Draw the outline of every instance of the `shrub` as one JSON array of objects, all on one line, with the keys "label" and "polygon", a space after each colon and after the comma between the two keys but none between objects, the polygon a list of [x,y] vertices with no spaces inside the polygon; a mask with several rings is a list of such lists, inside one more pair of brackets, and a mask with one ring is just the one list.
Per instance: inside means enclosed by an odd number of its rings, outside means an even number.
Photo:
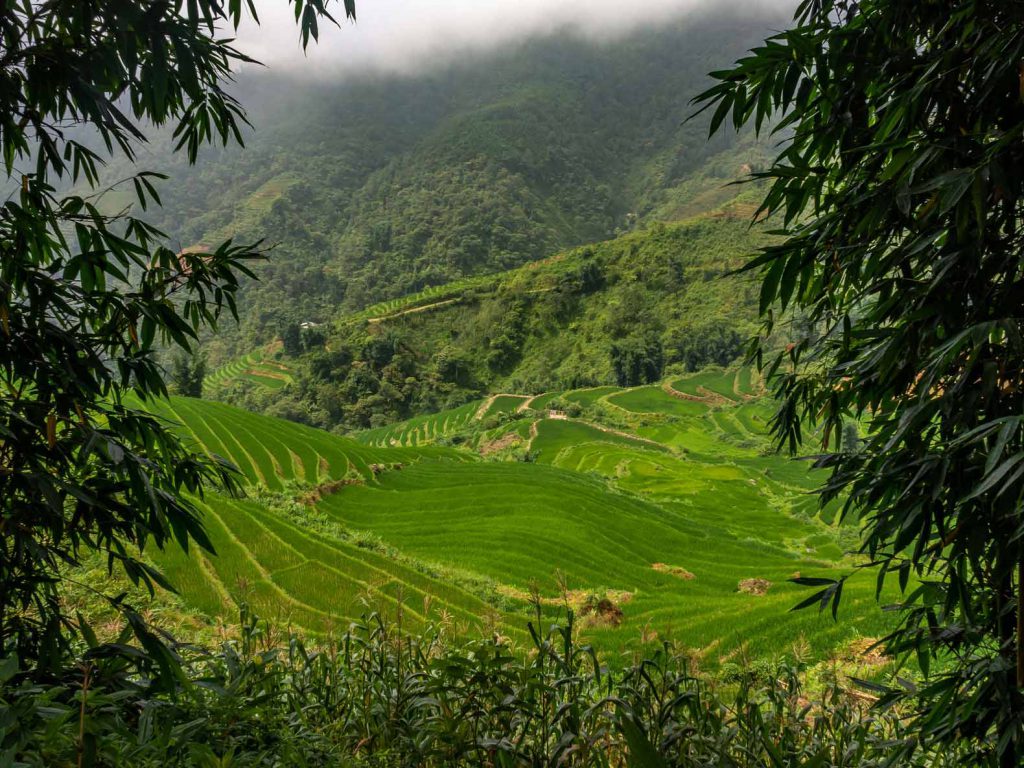
[{"label": "shrub", "polygon": [[[812,765],[854,768],[880,765],[893,747],[910,739],[898,711],[871,710],[862,698],[829,681],[817,696],[805,689],[798,670],[783,663],[746,668],[732,663],[723,684],[696,672],[689,656],[666,642],[620,674],[609,673],[590,648],[574,641],[573,617],[544,633],[530,623],[531,647],[517,650],[498,635],[451,645],[442,626],[412,637],[402,632],[401,613],[394,624],[372,614],[340,636],[312,645],[296,635],[281,635],[243,609],[238,630],[216,650],[170,646],[181,665],[181,675],[164,675],[148,658],[119,643],[100,644],[86,627],[89,646],[46,680],[19,669],[12,657],[0,663],[0,754],[20,765],[245,766],[297,765],[546,766],[763,766]],[[941,754],[917,754],[902,765],[943,767],[963,758],[953,749]]]}]

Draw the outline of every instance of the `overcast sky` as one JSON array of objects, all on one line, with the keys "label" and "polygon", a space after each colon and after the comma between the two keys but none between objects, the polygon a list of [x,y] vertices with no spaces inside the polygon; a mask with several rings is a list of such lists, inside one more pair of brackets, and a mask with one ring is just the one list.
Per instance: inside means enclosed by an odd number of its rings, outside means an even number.
[{"label": "overcast sky", "polygon": [[[340,27],[322,26],[319,46],[310,45],[306,66],[329,76],[344,71],[376,70],[410,72],[436,61],[456,58],[459,53],[487,48],[570,26],[582,33],[606,38],[692,12],[727,5],[745,8],[762,5],[780,6],[786,0],[357,0],[358,23],[342,22]],[[246,24],[239,32],[239,48],[275,69],[304,60],[293,13],[287,0],[256,0],[262,25]],[[330,3],[338,19],[343,17],[340,1]]]}]

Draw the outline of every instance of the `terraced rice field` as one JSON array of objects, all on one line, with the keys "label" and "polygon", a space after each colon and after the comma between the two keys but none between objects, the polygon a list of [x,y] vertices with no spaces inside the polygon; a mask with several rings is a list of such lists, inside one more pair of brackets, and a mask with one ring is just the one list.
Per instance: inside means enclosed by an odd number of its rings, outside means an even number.
[{"label": "terraced rice field", "polygon": [[204,505],[206,525],[218,555],[212,556],[176,553],[163,564],[169,575],[201,609],[214,613],[230,612],[230,597],[247,600],[260,615],[322,633],[345,628],[348,623],[373,610],[396,617],[400,601],[405,624],[411,628],[443,616],[467,629],[480,623],[492,609],[477,596],[446,581],[421,572],[390,557],[343,540],[316,535],[258,504],[213,496]]},{"label": "terraced rice field", "polygon": [[619,392],[621,388],[610,386],[603,386],[584,389],[579,389],[564,393],[561,397],[567,401],[584,405],[592,404],[604,397],[611,394]]},{"label": "terraced rice field", "polygon": [[250,484],[278,491],[290,480],[313,486],[351,477],[371,482],[381,467],[401,465],[425,457],[461,460],[463,456],[454,450],[436,447],[380,449],[291,422],[253,414],[226,404],[175,397],[160,408],[159,413],[173,422],[183,425],[182,429],[208,451],[231,460]]},{"label": "terraced rice field", "polygon": [[215,387],[223,386],[239,380],[246,380],[265,388],[273,390],[280,389],[294,381],[289,367],[283,363],[268,359],[262,350],[237,359],[221,367],[206,377],[205,384]]},{"label": "terraced rice field", "polygon": [[[839,624],[812,612],[788,612],[807,592],[786,582],[791,576],[848,573],[856,563],[842,553],[831,510],[819,518],[808,491],[820,481],[802,464],[762,453],[771,406],[750,396],[755,386],[745,372],[715,370],[671,382],[670,387],[691,397],[674,396],[660,386],[581,389],[562,395],[585,409],[580,418],[551,418],[543,402],[505,394],[347,439],[210,402],[175,398],[161,410],[204,448],[234,461],[252,489],[249,500],[232,500],[211,493],[203,503],[217,555],[167,553],[160,562],[188,600],[206,613],[228,613],[231,601],[245,597],[262,614],[318,632],[330,632],[372,609],[401,616],[410,628],[439,621],[462,633],[498,629],[517,642],[532,611],[526,597],[536,587],[552,621],[565,600],[578,605],[581,595],[609,596],[622,612],[621,621],[588,620],[580,631],[610,658],[655,638],[674,638],[707,652],[709,662],[744,649],[752,654],[776,652],[802,635],[818,653],[859,635],[878,636],[887,628],[868,579],[850,582]],[[531,461],[506,461],[474,451],[501,438],[516,441],[529,448]],[[748,578],[768,581],[767,594],[752,594],[737,587]],[[465,446],[459,449],[430,445],[443,440]],[[277,501],[259,495],[261,487],[278,494]]]},{"label": "terraced rice field", "polygon": [[636,413],[654,413],[685,417],[700,416],[707,412],[708,407],[706,403],[675,397],[669,394],[660,386],[654,385],[627,390],[607,397],[607,402],[625,410]]},{"label": "terraced rice field", "polygon": [[[800,592],[784,583],[795,571],[821,569],[821,563],[770,542],[753,542],[698,515],[687,516],[629,495],[610,493],[600,480],[552,467],[490,463],[480,466],[456,466],[441,462],[424,462],[371,486],[352,486],[324,501],[326,510],[347,526],[372,530],[401,549],[416,556],[472,570],[524,591],[534,582],[552,599],[558,595],[558,573],[564,574],[570,588],[597,593],[613,590],[630,593],[622,626],[593,628],[593,640],[606,649],[629,647],[646,625],[662,635],[678,636],[696,648],[717,642],[735,649],[738,637],[769,645],[774,641],[750,631],[758,624],[794,638],[803,632],[820,648],[849,629],[821,624],[816,616],[786,613]],[[739,579],[766,578],[775,584],[766,596],[754,596],[736,592]],[[695,576],[690,581],[655,569],[656,562],[684,568]],[[870,596],[870,584],[853,598],[862,606]],[[749,533],[756,533],[761,520],[751,519]]]},{"label": "terraced rice field", "polygon": [[737,391],[737,371],[723,371],[719,369],[708,369],[703,371],[671,382],[671,387],[680,392],[694,396],[704,398],[717,396],[732,401],[741,399]]},{"label": "terraced rice field", "polygon": [[[207,528],[218,555],[213,556],[173,551],[161,555],[161,563],[173,581],[196,606],[212,613],[230,612],[230,598],[248,600],[264,616],[284,619],[316,631],[326,631],[372,610],[395,612],[400,597],[410,622],[443,615],[462,626],[481,623],[493,610],[484,600],[442,578],[429,575],[396,557],[341,538],[317,535],[264,504],[210,494],[202,501]],[[345,479],[376,486],[378,472],[400,472],[404,466],[428,459],[459,467],[466,457],[442,448],[408,449],[378,449],[295,424],[251,414],[224,404],[174,397],[160,408],[158,414],[177,424],[204,449],[233,462],[251,486],[281,492],[288,484],[311,493]]]},{"label": "terraced rice field", "polygon": [[430,444],[440,439],[457,433],[465,428],[475,419],[484,401],[473,401],[457,408],[435,414],[417,417],[398,424],[359,432],[358,438],[361,442],[382,447],[393,446],[413,446]]},{"label": "terraced rice field", "polygon": [[380,323],[397,316],[448,301],[459,300],[467,294],[471,294],[475,291],[486,291],[493,288],[497,281],[495,275],[484,275],[460,280],[426,288],[417,293],[378,303],[355,313],[348,314],[344,319],[344,324]]}]

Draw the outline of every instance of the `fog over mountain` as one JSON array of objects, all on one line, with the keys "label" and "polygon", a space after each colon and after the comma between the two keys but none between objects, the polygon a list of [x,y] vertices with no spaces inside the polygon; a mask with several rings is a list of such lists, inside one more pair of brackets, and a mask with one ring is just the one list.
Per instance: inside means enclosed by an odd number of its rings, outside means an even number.
[{"label": "fog over mountain", "polygon": [[[351,72],[378,71],[410,74],[436,63],[448,63],[462,56],[534,36],[567,29],[593,38],[608,39],[686,15],[696,15],[728,9],[759,15],[766,9],[790,10],[796,0],[640,0],[629,4],[614,0],[446,0],[428,3],[421,0],[363,0],[357,3],[358,22],[342,21],[339,26],[321,24],[319,43],[302,52],[292,6],[284,0],[255,0],[261,24],[246,22],[238,34],[240,49],[276,70],[304,61],[307,70],[323,77],[335,77]],[[337,19],[344,18],[341,2],[328,5]]]}]

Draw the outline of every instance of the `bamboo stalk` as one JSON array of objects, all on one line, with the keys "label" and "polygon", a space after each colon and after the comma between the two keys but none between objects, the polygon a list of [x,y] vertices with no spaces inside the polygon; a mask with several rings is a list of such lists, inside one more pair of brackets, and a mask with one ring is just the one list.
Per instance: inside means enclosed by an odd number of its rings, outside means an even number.
[{"label": "bamboo stalk", "polygon": [[1016,641],[1016,657],[1017,685],[1018,689],[1024,689],[1024,556],[1018,559],[1017,590]]}]

